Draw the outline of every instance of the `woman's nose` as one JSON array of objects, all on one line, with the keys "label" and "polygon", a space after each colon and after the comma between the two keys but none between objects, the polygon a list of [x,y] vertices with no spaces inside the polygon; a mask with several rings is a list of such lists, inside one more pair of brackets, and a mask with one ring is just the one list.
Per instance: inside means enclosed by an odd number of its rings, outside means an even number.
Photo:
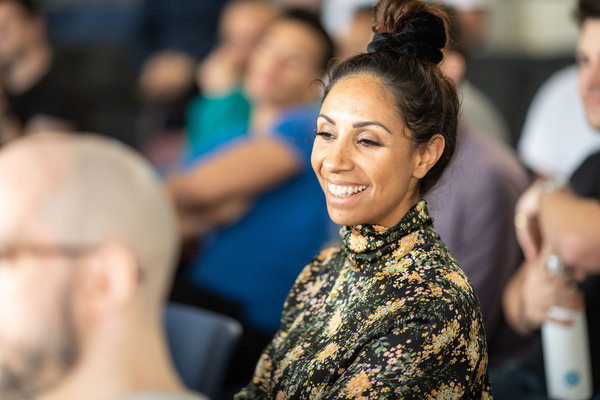
[{"label": "woman's nose", "polygon": [[350,146],[342,140],[338,139],[335,143],[327,149],[324,159],[323,165],[331,172],[336,172],[351,169],[353,164],[352,161],[352,150]]}]

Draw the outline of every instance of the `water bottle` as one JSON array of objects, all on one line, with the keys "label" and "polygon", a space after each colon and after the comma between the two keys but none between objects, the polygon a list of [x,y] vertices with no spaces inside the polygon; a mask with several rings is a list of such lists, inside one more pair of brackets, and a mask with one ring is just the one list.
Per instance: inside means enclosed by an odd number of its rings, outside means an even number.
[{"label": "water bottle", "polygon": [[[564,325],[551,321],[546,321],[541,327],[544,361],[548,398],[555,399],[583,400],[591,398],[593,390],[586,315],[584,310],[571,310],[560,307],[551,307],[549,315],[559,320],[571,321],[571,325]],[[550,255],[547,260],[546,266],[550,274],[557,275],[567,273],[565,266],[557,255]]]}]

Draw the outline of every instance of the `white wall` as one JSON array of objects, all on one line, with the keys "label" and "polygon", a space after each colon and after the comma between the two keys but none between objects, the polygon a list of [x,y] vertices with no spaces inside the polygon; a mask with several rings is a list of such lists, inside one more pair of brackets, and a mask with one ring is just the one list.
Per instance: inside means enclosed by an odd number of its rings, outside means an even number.
[{"label": "white wall", "polygon": [[578,28],[573,16],[577,0],[494,0],[488,34],[489,50],[498,53],[523,53],[535,56],[548,56],[572,53],[577,38]]}]

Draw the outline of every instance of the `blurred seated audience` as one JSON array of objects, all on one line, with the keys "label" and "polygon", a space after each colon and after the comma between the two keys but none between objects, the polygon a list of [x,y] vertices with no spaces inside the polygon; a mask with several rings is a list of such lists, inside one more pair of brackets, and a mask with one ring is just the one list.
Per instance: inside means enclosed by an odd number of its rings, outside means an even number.
[{"label": "blurred seated audience", "polygon": [[229,0],[220,17],[218,29],[218,40],[215,47],[200,65],[197,72],[197,83],[205,96],[213,96],[228,92],[240,85],[249,57],[253,48],[267,24],[276,16],[278,9],[268,0]]},{"label": "blurred seated audience", "polygon": [[62,75],[54,59],[53,52],[46,38],[45,21],[42,11],[34,0],[0,0],[0,144],[26,133],[44,130],[72,130],[79,127],[81,117],[79,108],[69,87],[70,80]]},{"label": "blurred seated audience", "polygon": [[[529,182],[526,170],[519,161],[513,149],[489,137],[470,122],[469,110],[463,110],[459,119],[456,154],[437,186],[427,195],[430,213],[434,220],[434,226],[471,281],[479,298],[486,330],[490,367],[495,367],[520,356],[529,343],[512,331],[504,320],[502,309],[502,292],[509,278],[519,266],[523,257],[519,247],[513,225],[515,205],[520,195],[527,187]],[[466,67],[463,32],[459,28],[459,20],[455,9],[445,6],[449,19],[450,41],[441,66],[442,72],[460,86]]]},{"label": "blurred seated audience", "polygon": [[[260,353],[278,327],[284,300],[299,272],[321,247],[327,238],[329,223],[324,198],[310,165],[310,158],[318,109],[316,102],[320,93],[314,81],[324,76],[326,66],[333,54],[333,44],[320,24],[317,16],[307,11],[296,9],[284,13],[269,24],[250,56],[244,83],[244,94],[251,102],[247,119],[242,125],[236,115],[218,117],[221,124],[231,130],[224,142],[207,152],[195,148],[192,141],[188,167],[169,178],[169,187],[178,207],[183,235],[199,237],[197,252],[183,273],[183,280],[173,289],[173,299],[229,313],[243,322],[245,330],[237,356],[233,362],[234,380],[243,385],[249,379]],[[200,304],[196,303],[210,295],[212,299]]]},{"label": "blurred seated audience", "polygon": [[[570,186],[564,187],[553,180],[538,180],[522,195],[517,204],[515,219],[518,239],[527,259],[511,279],[504,293],[504,309],[509,323],[522,334],[536,337],[539,342],[539,329],[544,322],[550,320],[557,321],[549,313],[550,307],[557,306],[569,309],[586,311],[594,394],[594,400],[600,395],[600,332],[600,151],[588,157],[576,170],[570,178]],[[581,29],[577,50],[579,92],[589,125],[600,135],[600,104],[599,100],[600,76],[600,0],[579,0],[577,16]],[[492,375],[496,399],[537,399],[546,397],[542,347],[539,343],[522,363],[508,367]],[[547,260],[551,255],[559,257],[570,272],[567,276],[551,274],[546,268]],[[570,321],[561,321],[568,325]]]},{"label": "blurred seated audience", "polygon": [[[222,13],[219,28],[219,40],[215,48],[200,65],[197,72],[197,80],[202,92],[194,98],[187,111],[186,128],[188,133],[186,146],[196,154],[205,153],[217,145],[232,138],[231,134],[239,130],[245,131],[247,124],[250,105],[242,91],[242,81],[249,57],[262,32],[277,14],[278,10],[267,0],[231,0]],[[237,130],[230,129],[233,124],[238,124],[241,128]]]},{"label": "blurred seated audience", "polygon": [[185,110],[198,91],[195,80],[195,73],[197,65],[210,51],[216,42],[217,22],[226,0],[201,1],[191,0],[174,0],[166,2],[162,0],[143,0],[141,6],[137,47],[141,63],[138,85],[138,96],[141,106],[136,122],[136,134],[139,145],[151,160],[159,164],[163,158],[169,159],[178,151],[181,138],[181,130],[184,123]]},{"label": "blurred seated audience", "polygon": [[150,167],[141,157],[117,142],[90,135],[47,134],[42,133],[15,139],[0,151],[0,256],[0,398],[7,400],[35,399],[40,400],[202,400],[204,396],[188,392],[181,383],[172,364],[163,331],[163,304],[170,284],[178,249],[175,215],[166,193]]},{"label": "blurred seated audience", "polygon": [[596,151],[600,150],[600,136],[595,129],[587,122],[582,101],[578,91],[578,67],[574,65],[558,71],[543,84],[538,91],[529,108],[522,133],[518,145],[519,156],[528,168],[539,176],[552,177],[566,180],[587,157]]},{"label": "blurred seated audience", "polygon": [[137,84],[137,96],[140,101],[140,108],[135,118],[136,142],[141,151],[158,170],[163,171],[170,167],[181,151],[185,113],[191,101],[199,93],[194,78],[197,61],[189,54],[174,50],[163,50],[147,60],[142,69]]}]

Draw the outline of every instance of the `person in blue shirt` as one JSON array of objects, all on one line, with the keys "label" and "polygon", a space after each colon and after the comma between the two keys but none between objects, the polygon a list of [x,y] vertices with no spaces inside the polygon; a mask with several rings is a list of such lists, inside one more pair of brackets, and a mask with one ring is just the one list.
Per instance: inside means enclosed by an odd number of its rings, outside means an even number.
[{"label": "person in blue shirt", "polygon": [[248,122],[250,107],[249,101],[244,93],[242,82],[252,50],[266,27],[282,10],[268,0],[229,0],[220,17],[218,33],[218,41],[215,47],[199,66],[196,75],[197,86],[202,90],[190,103],[186,113],[185,129],[187,133],[186,150],[197,156],[210,150],[219,144],[245,133]]},{"label": "person in blue shirt", "polygon": [[[310,165],[310,159],[318,110],[319,85],[312,84],[324,75],[325,69],[333,54],[333,44],[316,16],[306,11],[290,10],[277,17],[266,29],[252,52],[243,84],[243,94],[249,101],[250,109],[243,134],[212,147],[210,151],[192,154],[181,171],[169,177],[169,187],[179,211],[183,235],[199,237],[197,252],[182,273],[184,286],[193,288],[192,294],[176,283],[172,298],[235,315],[244,325],[245,333],[238,352],[245,360],[235,359],[232,369],[238,371],[240,384],[245,383],[250,376],[263,347],[278,328],[284,300],[297,276],[328,238],[330,222],[327,216],[325,200]],[[220,116],[224,126],[237,118]],[[209,296],[211,301],[198,304],[197,299]]]}]

